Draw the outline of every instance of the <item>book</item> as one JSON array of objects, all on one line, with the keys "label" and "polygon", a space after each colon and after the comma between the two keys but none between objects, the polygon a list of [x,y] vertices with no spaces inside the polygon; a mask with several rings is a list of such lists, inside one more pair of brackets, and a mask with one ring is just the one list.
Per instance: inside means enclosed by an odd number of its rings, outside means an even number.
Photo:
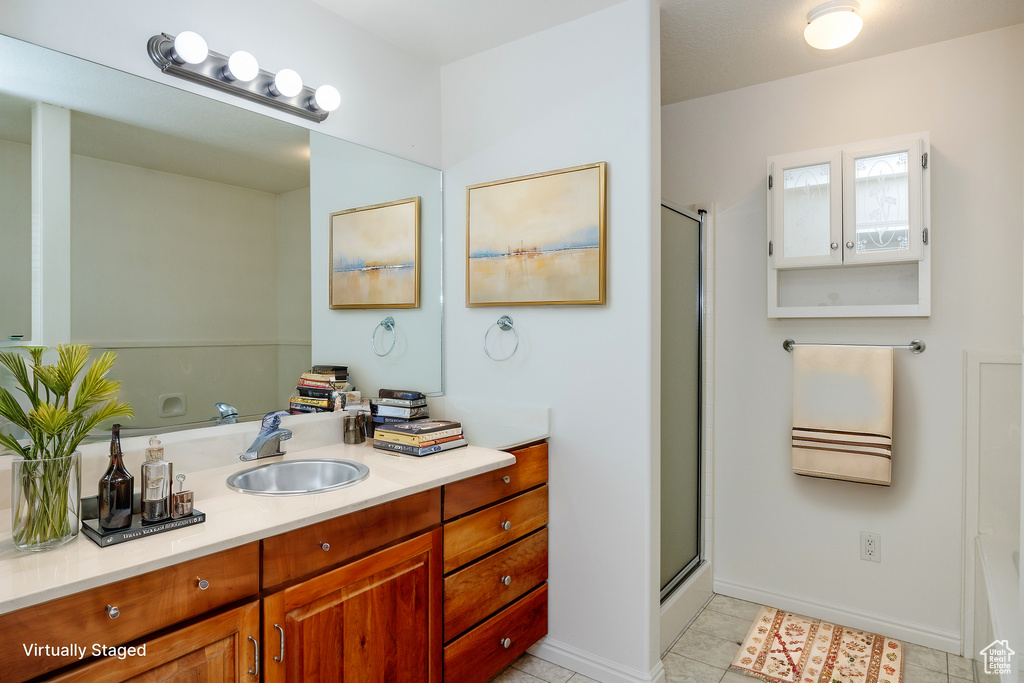
[{"label": "book", "polygon": [[436,419],[434,420],[426,420],[404,421],[391,423],[386,427],[381,429],[396,433],[415,435],[419,435],[433,433],[451,429],[462,428],[461,423],[454,421]]},{"label": "book", "polygon": [[420,418],[415,418],[397,417],[376,415],[372,415],[372,419],[375,424],[386,424],[409,423],[413,423],[421,421],[430,421],[428,417]]},{"label": "book", "polygon": [[433,445],[423,447],[419,447],[379,440],[375,438],[373,442],[373,448],[379,450],[420,457],[453,449],[467,446],[468,444],[464,438],[460,438]]},{"label": "book", "polygon": [[325,408],[303,404],[291,403],[290,401],[289,408],[289,412],[292,414],[305,413],[309,413],[332,412]]},{"label": "book", "polygon": [[309,372],[311,374],[316,374],[333,376],[336,381],[345,381],[348,377],[348,366],[321,365],[313,365]]},{"label": "book", "polygon": [[432,441],[461,436],[463,432],[461,427],[420,434],[412,434],[390,431],[389,425],[376,428],[374,437],[383,440],[417,446],[431,445]]},{"label": "book", "polygon": [[402,407],[408,407],[406,408],[426,406],[427,402],[425,398],[419,399],[407,399],[385,398],[378,398],[373,402],[379,405]]},{"label": "book", "polygon": [[391,417],[403,417],[407,418],[424,417],[428,416],[428,408],[424,406],[412,408],[407,408],[392,406],[383,406],[379,405],[375,407],[376,414]]},{"label": "book", "polygon": [[322,387],[306,387],[298,384],[297,388],[300,397],[304,397],[326,399],[332,399],[337,392],[336,390]]},{"label": "book", "polygon": [[99,519],[83,519],[81,529],[84,535],[101,547],[107,547],[124,542],[205,522],[206,514],[194,509],[192,515],[175,519],[170,519],[150,524],[143,524],[141,515],[133,515],[131,525],[125,529],[113,530],[108,531],[99,526]]},{"label": "book", "polygon": [[323,409],[333,408],[333,400],[326,398],[318,398],[297,396],[290,399],[290,403],[293,405],[298,404],[320,407],[325,408]]},{"label": "book", "polygon": [[317,382],[328,382],[332,383],[347,382],[347,375],[344,377],[337,377],[334,373],[329,374],[305,372],[300,375],[300,380],[305,380]]},{"label": "book", "polygon": [[378,393],[379,398],[392,398],[413,400],[418,399],[425,398],[424,394],[420,392],[408,390],[384,389],[380,389]]}]

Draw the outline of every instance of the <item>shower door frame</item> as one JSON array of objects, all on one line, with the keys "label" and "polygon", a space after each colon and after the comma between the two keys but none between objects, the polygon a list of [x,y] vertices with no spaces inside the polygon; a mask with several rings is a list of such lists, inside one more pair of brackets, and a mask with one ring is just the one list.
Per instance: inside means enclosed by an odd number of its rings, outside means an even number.
[{"label": "shower door frame", "polygon": [[705,336],[707,310],[705,285],[707,248],[706,235],[708,226],[706,220],[707,212],[704,208],[692,211],[663,198],[660,205],[698,223],[698,263],[697,306],[698,334],[697,355],[698,359],[697,378],[697,404],[698,408],[697,451],[698,460],[697,491],[697,555],[673,577],[660,591],[660,602],[662,606],[706,561],[704,550],[705,538],[703,518],[705,493],[704,470],[705,461],[704,456],[705,442],[703,434],[705,423],[704,419],[705,407],[704,382]]}]

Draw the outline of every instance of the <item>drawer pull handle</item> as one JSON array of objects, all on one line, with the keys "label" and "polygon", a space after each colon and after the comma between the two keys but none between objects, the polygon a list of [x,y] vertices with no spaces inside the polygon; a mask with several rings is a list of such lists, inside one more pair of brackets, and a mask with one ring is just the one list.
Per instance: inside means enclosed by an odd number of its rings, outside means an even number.
[{"label": "drawer pull handle", "polygon": [[503,648],[508,649],[510,648],[512,643],[511,639],[506,637],[506,638],[500,640],[499,643]]},{"label": "drawer pull handle", "polygon": [[117,606],[108,605],[106,606],[106,610],[110,619],[117,619],[120,613]]},{"label": "drawer pull handle", "polygon": [[322,542],[318,544],[322,550],[326,552],[330,550],[330,544],[327,542]]},{"label": "drawer pull handle", "polygon": [[506,521],[500,524],[500,528],[505,531],[507,531],[511,530],[512,525],[511,521]]},{"label": "drawer pull handle", "polygon": [[506,475],[504,476],[503,476],[502,480],[505,484],[509,484],[511,481],[511,480],[510,476]]},{"label": "drawer pull handle", "polygon": [[275,656],[274,659],[275,662],[284,662],[285,642],[285,635],[282,627],[281,627],[276,622],[273,627],[278,630],[280,634],[280,651],[279,656]]},{"label": "drawer pull handle", "polygon": [[249,669],[247,673],[252,676],[259,677],[259,646],[257,640],[251,636],[248,636],[248,640],[252,642],[254,647],[254,669]]},{"label": "drawer pull handle", "polygon": [[198,585],[199,589],[204,591],[209,588],[209,582],[197,576]]},{"label": "drawer pull handle", "polygon": [[508,586],[512,583],[512,579],[511,575],[507,575],[503,577],[500,580],[503,585]]}]

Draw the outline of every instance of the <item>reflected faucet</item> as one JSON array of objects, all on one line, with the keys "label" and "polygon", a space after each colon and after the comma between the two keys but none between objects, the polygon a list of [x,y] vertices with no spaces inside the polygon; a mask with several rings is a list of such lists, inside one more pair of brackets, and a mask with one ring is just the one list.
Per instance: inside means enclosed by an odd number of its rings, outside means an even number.
[{"label": "reflected faucet", "polygon": [[247,461],[269,457],[280,456],[286,453],[280,449],[280,441],[292,438],[292,430],[280,428],[281,417],[291,414],[287,411],[282,410],[268,413],[262,420],[261,429],[255,440],[245,453],[240,455],[240,460]]},{"label": "reflected faucet", "polygon": [[224,402],[218,402],[215,405],[219,413],[219,418],[213,418],[220,424],[233,424],[237,423],[238,416],[238,412],[236,408]]}]

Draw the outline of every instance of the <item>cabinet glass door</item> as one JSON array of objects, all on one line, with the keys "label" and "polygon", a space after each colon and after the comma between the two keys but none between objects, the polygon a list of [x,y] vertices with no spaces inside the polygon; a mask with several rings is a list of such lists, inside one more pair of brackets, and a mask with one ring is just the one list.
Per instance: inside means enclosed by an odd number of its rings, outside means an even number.
[{"label": "cabinet glass door", "polygon": [[772,159],[769,170],[773,179],[770,197],[773,218],[772,251],[772,266],[779,268],[837,265],[842,262],[842,253],[838,247],[841,236],[841,210],[842,192],[840,154],[818,154],[781,155]]},{"label": "cabinet glass door", "polygon": [[921,222],[921,140],[904,140],[904,144],[844,153],[844,192],[847,197],[844,209],[844,259],[846,263],[870,263],[917,260],[921,258],[922,229]]}]

